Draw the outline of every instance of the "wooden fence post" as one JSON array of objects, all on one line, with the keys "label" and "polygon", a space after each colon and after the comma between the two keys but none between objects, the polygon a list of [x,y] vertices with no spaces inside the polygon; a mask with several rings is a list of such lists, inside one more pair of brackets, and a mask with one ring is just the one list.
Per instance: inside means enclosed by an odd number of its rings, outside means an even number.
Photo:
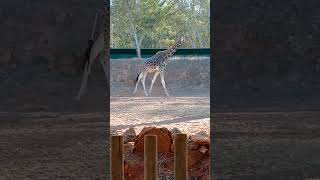
[{"label": "wooden fence post", "polygon": [[144,180],[156,180],[157,178],[157,136],[153,135],[146,135],[144,138]]},{"label": "wooden fence post", "polygon": [[123,136],[112,136],[111,149],[111,180],[122,180],[124,179],[124,175],[123,157]]},{"label": "wooden fence post", "polygon": [[185,134],[176,134],[175,137],[175,144],[174,157],[175,164],[174,168],[175,176],[175,180],[186,180],[187,178],[187,169],[186,150],[186,145],[187,135]]}]

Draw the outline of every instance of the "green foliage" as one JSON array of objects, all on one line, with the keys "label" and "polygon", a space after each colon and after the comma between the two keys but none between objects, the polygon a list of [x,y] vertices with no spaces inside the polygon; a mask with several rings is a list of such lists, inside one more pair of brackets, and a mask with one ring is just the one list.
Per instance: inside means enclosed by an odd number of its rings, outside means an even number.
[{"label": "green foliage", "polygon": [[210,35],[209,24],[209,6],[210,0],[111,0],[111,46],[114,48],[162,48],[170,46],[174,42],[177,37],[184,35],[190,36],[193,42],[184,46],[188,48],[208,48],[210,43],[209,40]]}]

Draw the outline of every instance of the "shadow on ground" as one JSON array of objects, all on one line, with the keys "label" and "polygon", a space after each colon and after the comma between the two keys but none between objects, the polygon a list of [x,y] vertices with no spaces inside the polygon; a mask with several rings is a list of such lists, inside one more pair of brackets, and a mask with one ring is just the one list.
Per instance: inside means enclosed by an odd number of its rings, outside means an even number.
[{"label": "shadow on ground", "polygon": [[13,68],[3,69],[8,75],[6,79],[0,82],[0,155],[0,179],[103,179],[107,178],[109,161],[107,151],[108,129],[105,111],[105,83],[104,76],[99,74],[104,72],[94,72],[90,79],[88,86],[88,94],[80,101],[72,100],[76,95],[81,82],[81,74],[73,75],[67,75],[60,72],[47,71],[46,66],[24,65]]}]

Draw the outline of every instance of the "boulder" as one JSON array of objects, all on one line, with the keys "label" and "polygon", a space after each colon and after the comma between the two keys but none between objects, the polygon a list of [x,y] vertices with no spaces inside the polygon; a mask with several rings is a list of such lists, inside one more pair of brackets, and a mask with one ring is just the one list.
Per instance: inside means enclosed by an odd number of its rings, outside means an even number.
[{"label": "boulder", "polygon": [[174,127],[175,128],[173,128],[170,130],[172,139],[175,140],[175,135],[181,133],[182,133],[179,129]]},{"label": "boulder", "polygon": [[[170,137],[172,137],[171,133],[167,128],[163,127],[161,127],[160,130],[164,133],[165,133]],[[173,138],[172,140],[174,140]]]},{"label": "boulder", "polygon": [[191,169],[189,169],[189,175],[192,176],[197,177],[197,179],[201,179],[201,177],[208,175],[210,175],[210,162],[209,157],[208,155],[204,155],[204,157],[200,160],[194,165],[193,165]]},{"label": "boulder", "polygon": [[174,152],[175,148],[175,142],[173,142],[170,147],[170,151],[173,152]]},{"label": "boulder", "polygon": [[126,153],[131,153],[132,152],[134,147],[134,143],[133,142],[129,142],[123,145],[123,152]]},{"label": "boulder", "polygon": [[192,141],[189,141],[187,144],[187,150],[195,150],[199,148],[199,145],[196,143]]},{"label": "boulder", "polygon": [[[187,142],[187,148],[186,146],[187,150],[197,150],[199,147],[200,146],[196,143],[192,141],[188,141],[190,142]],[[174,152],[175,147],[175,143],[174,141],[171,145],[170,150],[172,152]]]},{"label": "boulder", "polygon": [[147,127],[146,127],[142,129],[142,130],[135,140],[135,144],[133,152],[138,152],[143,153],[144,151],[144,136],[147,135],[156,135],[157,137],[157,149],[159,153],[166,153],[170,152],[170,148],[172,143],[172,139],[169,131],[165,128]]},{"label": "boulder", "polygon": [[206,131],[201,131],[199,132],[194,135],[190,136],[190,140],[200,145],[207,145],[207,147],[210,143],[210,139],[209,136]]},{"label": "boulder", "polygon": [[139,163],[134,165],[130,165],[126,163],[124,165],[124,176],[126,180],[132,180],[143,179],[144,173],[143,174],[144,167],[143,169],[144,165],[143,161],[139,162]]},{"label": "boulder", "polygon": [[198,163],[204,156],[202,153],[197,150],[187,150],[187,166],[189,170],[193,165],[194,165]]},{"label": "boulder", "polygon": [[130,127],[129,129],[125,131],[122,135],[124,139],[124,143],[130,142],[134,142],[134,140],[136,137],[136,133],[133,127]]},{"label": "boulder", "polygon": [[207,153],[208,152],[208,148],[204,146],[202,146],[197,150],[203,154]]},{"label": "boulder", "polygon": [[210,180],[210,176],[209,175],[206,175],[202,176],[200,180]]}]

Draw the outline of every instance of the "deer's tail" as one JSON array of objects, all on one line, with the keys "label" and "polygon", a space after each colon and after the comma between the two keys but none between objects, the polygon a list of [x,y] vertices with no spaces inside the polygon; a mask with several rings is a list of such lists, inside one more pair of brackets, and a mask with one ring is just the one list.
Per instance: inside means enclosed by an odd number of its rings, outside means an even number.
[{"label": "deer's tail", "polygon": [[138,73],[136,79],[136,81],[137,83],[140,73]]},{"label": "deer's tail", "polygon": [[85,71],[86,64],[89,63],[90,55],[92,48],[94,43],[93,40],[88,40],[88,46],[86,50],[83,58],[83,62],[82,67],[83,71]]},{"label": "deer's tail", "polygon": [[137,74],[136,81],[137,82],[141,73],[141,64],[139,64],[139,71],[138,72],[140,73]]}]

